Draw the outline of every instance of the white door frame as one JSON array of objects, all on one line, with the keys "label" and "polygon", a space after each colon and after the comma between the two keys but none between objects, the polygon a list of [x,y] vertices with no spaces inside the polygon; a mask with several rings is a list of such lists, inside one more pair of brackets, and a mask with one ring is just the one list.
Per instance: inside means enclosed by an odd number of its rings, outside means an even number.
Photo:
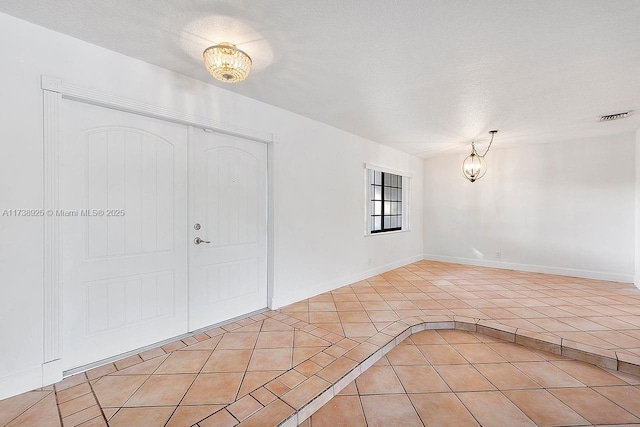
[{"label": "white door frame", "polygon": [[60,223],[55,214],[56,209],[64,209],[59,204],[59,180],[60,110],[62,98],[190,126],[194,126],[267,144],[267,174],[268,186],[267,201],[268,207],[267,242],[267,305],[271,309],[273,297],[273,278],[274,182],[274,146],[277,141],[275,134],[236,126],[146,103],[119,97],[91,89],[73,85],[51,76],[41,75],[41,86],[43,97],[44,197],[44,290],[44,358],[42,366],[42,385],[45,386],[61,380],[63,375],[62,359],[62,289],[60,283],[61,264]]}]

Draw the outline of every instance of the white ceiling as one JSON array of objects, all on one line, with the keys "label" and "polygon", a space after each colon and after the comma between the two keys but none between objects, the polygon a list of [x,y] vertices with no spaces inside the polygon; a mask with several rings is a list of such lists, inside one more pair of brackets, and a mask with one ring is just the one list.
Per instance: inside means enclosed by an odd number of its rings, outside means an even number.
[{"label": "white ceiling", "polygon": [[[640,125],[640,111],[629,118],[611,123],[597,123],[598,115],[640,109],[640,0],[299,0],[1,0],[0,11],[171,70],[280,107],[413,154],[423,155],[487,139],[489,129],[500,129],[494,145],[555,141],[636,130]],[[253,58],[254,68],[246,81],[233,85],[216,82],[207,72],[200,56],[207,46],[225,41],[235,43]]]}]

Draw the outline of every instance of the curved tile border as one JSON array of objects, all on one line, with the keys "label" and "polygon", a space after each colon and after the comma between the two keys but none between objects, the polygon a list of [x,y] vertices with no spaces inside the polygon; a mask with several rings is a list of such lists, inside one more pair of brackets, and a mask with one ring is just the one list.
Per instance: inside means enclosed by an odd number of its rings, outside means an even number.
[{"label": "curved tile border", "polygon": [[[355,363],[352,368],[347,369],[345,373],[312,397],[296,411],[278,425],[284,427],[296,426],[308,418],[360,375],[405,339],[415,333],[427,330],[460,330],[479,333],[484,335],[519,344],[529,348],[545,351],[593,364],[605,368],[640,376],[640,357],[598,348],[577,342],[506,326],[494,321],[455,316],[425,316],[421,318],[409,318],[397,321],[347,352],[335,361],[345,358]],[[322,375],[324,369],[313,376],[326,380],[327,376]],[[280,398],[286,402],[286,394]],[[249,425],[244,422],[239,426]]]}]

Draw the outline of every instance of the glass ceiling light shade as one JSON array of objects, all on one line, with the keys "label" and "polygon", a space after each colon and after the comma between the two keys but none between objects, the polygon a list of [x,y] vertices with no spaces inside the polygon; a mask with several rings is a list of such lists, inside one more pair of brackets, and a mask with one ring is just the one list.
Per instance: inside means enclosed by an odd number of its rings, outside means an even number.
[{"label": "glass ceiling light shade", "polygon": [[472,153],[463,161],[462,168],[462,172],[463,176],[471,182],[474,182],[479,179],[483,177],[486,172],[487,168],[486,163],[483,156],[480,156],[475,150],[472,142]]},{"label": "glass ceiling light shade", "polygon": [[487,170],[487,166],[485,158],[490,148],[497,130],[490,131],[491,136],[491,140],[487,149],[483,155],[478,154],[475,148],[475,143],[472,141],[472,151],[470,155],[463,160],[461,171],[464,177],[471,182],[474,182],[484,176]]},{"label": "glass ceiling light shade", "polygon": [[212,76],[221,81],[229,83],[234,83],[242,81],[248,76],[252,65],[252,59],[244,52],[231,43],[222,43],[208,48],[203,52],[203,57],[205,65]]}]

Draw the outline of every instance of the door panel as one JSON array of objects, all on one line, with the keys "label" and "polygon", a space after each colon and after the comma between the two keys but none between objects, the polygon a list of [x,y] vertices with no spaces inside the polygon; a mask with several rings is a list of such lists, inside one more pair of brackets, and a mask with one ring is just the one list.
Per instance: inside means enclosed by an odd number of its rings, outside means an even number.
[{"label": "door panel", "polygon": [[211,264],[204,267],[206,274],[206,298],[207,304],[211,305],[221,301],[226,301],[232,298],[250,295],[260,290],[259,274],[260,266],[259,259],[255,258],[225,263]]},{"label": "door panel", "polygon": [[61,126],[62,132],[60,180],[60,208],[80,214],[60,218],[62,243],[63,321],[63,369],[69,369],[119,354],[187,332],[187,225],[186,221],[187,127],[145,117],[72,101],[64,100],[62,104]]},{"label": "door panel", "polygon": [[[247,313],[267,306],[266,255],[267,205],[266,144],[191,128],[190,133],[190,216],[192,237],[190,244],[190,288],[189,323],[192,330]],[[211,243],[194,244],[193,238],[199,237]],[[201,225],[200,231],[193,228],[196,223]]]},{"label": "door panel", "polygon": [[130,128],[97,129],[86,133],[87,167],[86,199],[89,206],[119,206],[127,208],[124,216],[97,216],[88,218],[88,259],[99,259],[105,257],[169,251],[173,248],[173,165],[174,159],[173,146],[158,137]]},{"label": "door panel", "polygon": [[[207,190],[204,195],[207,202],[205,217],[208,226],[212,232],[210,248],[251,244],[255,244],[259,241],[260,207],[260,200],[259,193],[264,191],[259,175],[264,170],[260,168],[259,159],[252,154],[235,147],[222,147],[205,150],[204,166],[207,182]],[[217,138],[224,138],[220,134]]]},{"label": "door panel", "polygon": [[134,325],[139,322],[152,320],[172,314],[174,301],[173,294],[174,284],[173,269],[144,275],[120,277],[87,283],[87,297],[88,331],[90,335],[126,326]]}]

